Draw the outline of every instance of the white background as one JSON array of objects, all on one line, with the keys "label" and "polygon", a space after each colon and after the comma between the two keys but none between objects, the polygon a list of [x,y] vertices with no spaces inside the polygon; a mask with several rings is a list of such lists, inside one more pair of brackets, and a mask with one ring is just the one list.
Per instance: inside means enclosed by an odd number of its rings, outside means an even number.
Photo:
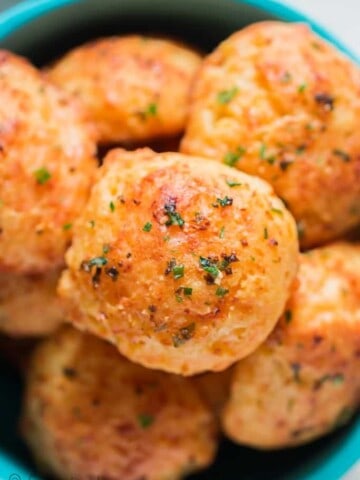
[{"label": "white background", "polygon": [[287,0],[283,2],[295,7],[316,20],[333,33],[349,47],[360,57],[360,0]]}]

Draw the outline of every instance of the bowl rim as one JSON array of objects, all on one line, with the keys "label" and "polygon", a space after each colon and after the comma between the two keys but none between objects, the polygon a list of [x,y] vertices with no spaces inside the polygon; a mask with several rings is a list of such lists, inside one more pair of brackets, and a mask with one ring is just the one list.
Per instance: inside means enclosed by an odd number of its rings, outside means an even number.
[{"label": "bowl rim", "polygon": [[[314,20],[296,8],[276,0],[231,0],[235,3],[240,3],[251,6],[269,14],[277,16],[284,21],[295,22],[303,22],[308,24],[314,32],[337,48],[358,64],[360,64],[360,57],[341,41],[318,21]],[[47,13],[51,11],[56,10],[68,5],[79,3],[85,0],[23,0],[18,4],[9,8],[0,13],[0,41],[3,40],[21,27]]]}]

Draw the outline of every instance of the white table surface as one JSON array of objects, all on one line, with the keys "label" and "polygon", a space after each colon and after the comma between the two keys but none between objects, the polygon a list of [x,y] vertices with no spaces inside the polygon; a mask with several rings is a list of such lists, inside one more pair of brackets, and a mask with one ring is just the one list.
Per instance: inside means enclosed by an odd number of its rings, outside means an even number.
[{"label": "white table surface", "polygon": [[345,44],[360,57],[360,0],[287,0],[283,2],[295,7],[319,22],[333,33]]}]

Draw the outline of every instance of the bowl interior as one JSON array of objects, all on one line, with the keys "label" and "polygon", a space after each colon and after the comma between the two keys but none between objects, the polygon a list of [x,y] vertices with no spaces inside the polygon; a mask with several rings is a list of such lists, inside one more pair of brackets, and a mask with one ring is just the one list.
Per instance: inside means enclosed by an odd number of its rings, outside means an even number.
[{"label": "bowl interior", "polygon": [[[90,39],[107,35],[131,32],[166,35],[177,38],[208,52],[231,33],[250,23],[268,19],[278,19],[294,21],[308,21],[304,16],[275,2],[267,0],[182,0],[177,2],[168,0],[63,0],[28,0],[13,9],[0,15],[0,46],[24,55],[40,66],[52,61],[70,48]],[[192,476],[193,480],[292,480],[338,480],[359,457],[358,450],[360,443],[360,421],[354,420],[351,425],[326,438],[304,447],[290,450],[264,453],[237,446],[226,440],[222,443],[216,463],[206,472]],[[21,389],[21,379],[14,369],[2,362],[0,366],[0,387],[3,393],[0,397],[0,449],[6,453],[0,460],[0,473],[11,480],[35,479],[35,470],[28,454],[17,433],[17,419],[20,407]],[[309,21],[313,29],[354,58],[342,45],[321,27]],[[18,460],[14,464],[7,455]],[[29,469],[26,475],[23,468]]]}]

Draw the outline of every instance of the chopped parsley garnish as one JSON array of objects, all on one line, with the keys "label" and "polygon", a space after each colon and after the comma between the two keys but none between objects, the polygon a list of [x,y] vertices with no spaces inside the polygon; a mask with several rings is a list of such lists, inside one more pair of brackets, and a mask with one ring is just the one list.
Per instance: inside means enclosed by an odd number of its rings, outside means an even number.
[{"label": "chopped parsley garnish", "polygon": [[108,262],[108,261],[105,257],[101,256],[97,257],[95,257],[89,260],[84,260],[81,264],[81,269],[87,272],[90,272],[92,267],[94,266],[98,267],[102,267],[106,265]]},{"label": "chopped parsley garnish", "polygon": [[176,301],[179,303],[182,303],[183,302],[183,298],[178,294],[175,294]]},{"label": "chopped parsley garnish", "polygon": [[138,423],[141,428],[146,429],[150,427],[154,422],[154,416],[146,413],[143,413],[138,415]]},{"label": "chopped parsley garnish", "polygon": [[36,180],[38,184],[43,185],[48,182],[51,178],[51,174],[50,173],[45,166],[40,168],[34,171],[34,175]]},{"label": "chopped parsley garnish", "polygon": [[291,322],[292,318],[292,311],[290,310],[286,310],[284,314],[286,324],[289,324]]},{"label": "chopped parsley garnish", "polygon": [[230,206],[233,204],[233,199],[227,196],[223,197],[225,198],[218,198],[216,199],[216,203],[213,204],[214,207],[218,207],[219,206],[223,207]]},{"label": "chopped parsley garnish", "polygon": [[104,244],[103,247],[103,253],[105,254],[109,253],[110,249],[110,245],[108,244]]},{"label": "chopped parsley garnish", "polygon": [[182,328],[172,337],[173,345],[173,346],[177,348],[185,343],[193,337],[195,330],[195,323],[192,323]]},{"label": "chopped parsley garnish", "polygon": [[268,230],[265,226],[264,230],[264,234],[263,232],[264,239],[268,239]]},{"label": "chopped parsley garnish", "polygon": [[212,279],[216,279],[219,275],[220,271],[215,262],[208,258],[203,257],[199,257],[199,264],[202,269],[209,274]]},{"label": "chopped parsley garnish", "polygon": [[174,265],[172,271],[174,279],[177,280],[183,277],[184,275],[184,270],[185,268],[183,264],[177,264],[179,265]]},{"label": "chopped parsley garnish", "polygon": [[227,165],[232,167],[236,165],[237,163],[246,152],[246,149],[241,146],[239,146],[234,152],[230,152],[232,151],[226,153],[223,159],[223,163]]},{"label": "chopped parsley garnish", "polygon": [[228,295],[229,290],[225,288],[221,287],[218,287],[216,291],[216,296],[220,297],[224,297],[227,293]]},{"label": "chopped parsley garnish", "polygon": [[243,183],[235,182],[237,181],[227,179],[226,182],[228,186],[232,188],[235,187],[243,185],[241,184]]},{"label": "chopped parsley garnish", "polygon": [[93,228],[95,227],[95,221],[94,220],[90,220],[89,223],[90,227]]},{"label": "chopped parsley garnish", "polygon": [[260,148],[259,149],[259,157],[267,162],[271,165],[275,163],[275,159],[276,160],[274,155],[267,156],[266,152],[267,150],[267,148],[265,144],[261,144]]},{"label": "chopped parsley garnish", "polygon": [[302,93],[306,90],[307,86],[307,83],[303,82],[305,83],[303,83],[298,86],[298,93]]},{"label": "chopped parsley garnish", "polygon": [[183,302],[183,298],[181,296],[182,293],[185,297],[191,297],[193,288],[189,287],[179,287],[175,292],[175,297],[178,302],[181,303]]},{"label": "chopped parsley garnish", "polygon": [[152,117],[157,115],[158,111],[158,107],[156,103],[150,103],[147,108],[145,112],[145,115],[149,117]]},{"label": "chopped parsley garnish", "polygon": [[339,157],[340,158],[345,162],[349,162],[350,160],[350,155],[344,151],[340,149],[334,149],[333,152],[334,155]]},{"label": "chopped parsley garnish", "polygon": [[188,297],[192,295],[192,293],[193,289],[190,287],[179,287],[176,291],[177,294],[179,294],[183,293],[185,297],[186,296]]},{"label": "chopped parsley garnish", "polygon": [[66,231],[70,230],[72,227],[72,223],[67,223],[63,225],[63,230]]},{"label": "chopped parsley garnish", "polygon": [[185,266],[182,264],[177,264],[175,259],[171,259],[168,263],[165,271],[165,275],[170,275],[168,274],[172,273],[175,280],[182,278],[184,275]]},{"label": "chopped parsley garnish", "polygon": [[266,157],[266,148],[267,148],[265,144],[261,144],[259,151],[259,157],[264,160]]},{"label": "chopped parsley garnish", "polygon": [[223,226],[220,230],[219,234],[219,238],[222,239],[224,238],[225,234],[225,227]]},{"label": "chopped parsley garnish", "polygon": [[271,208],[271,212],[272,212],[279,215],[283,215],[283,211],[281,209],[275,208]]},{"label": "chopped parsley garnish", "polygon": [[115,205],[113,201],[110,201],[109,206],[110,211],[113,212],[115,211]]},{"label": "chopped parsley garnish", "polygon": [[237,94],[239,90],[237,87],[233,87],[233,88],[227,90],[223,90],[218,93],[217,96],[217,102],[220,104],[224,105],[230,103]]},{"label": "chopped parsley garnish", "polygon": [[169,217],[165,224],[166,226],[177,225],[181,228],[184,226],[185,222],[178,212],[176,210],[176,202],[174,199],[170,199],[164,206],[164,210],[165,214]]},{"label": "chopped parsley garnish", "polygon": [[144,223],[146,224],[144,225],[142,230],[145,232],[150,232],[152,228],[152,223],[150,222],[146,222],[148,223]]}]

